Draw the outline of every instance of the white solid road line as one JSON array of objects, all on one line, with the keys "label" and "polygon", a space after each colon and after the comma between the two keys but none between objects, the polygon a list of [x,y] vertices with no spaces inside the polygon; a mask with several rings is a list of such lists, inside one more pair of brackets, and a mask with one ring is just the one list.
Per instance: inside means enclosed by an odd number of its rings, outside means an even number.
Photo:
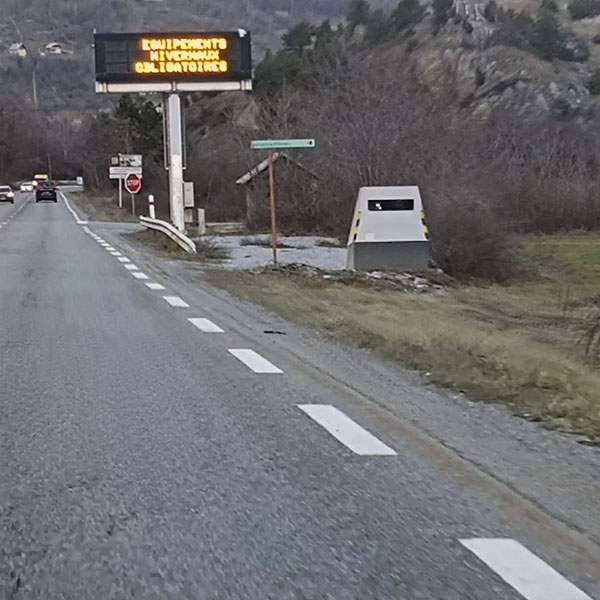
[{"label": "white solid road line", "polygon": [[320,425],[339,441],[355,453],[364,456],[396,456],[396,452],[359,425],[338,409],[330,405],[316,405],[299,405],[299,408]]},{"label": "white solid road line", "polygon": [[208,319],[204,318],[191,318],[187,320],[191,323],[201,331],[208,333],[224,333],[224,330]]},{"label": "white solid road line", "polygon": [[87,225],[88,221],[81,220],[77,213],[76,212],[71,206],[65,194],[61,192],[59,194],[62,198],[67,208],[72,215],[76,222],[80,225]]},{"label": "white solid road line", "polygon": [[122,256],[118,258],[119,262],[125,263],[129,263],[130,261],[130,259]]},{"label": "white solid road line", "polygon": [[480,538],[460,540],[461,544],[471,551],[482,561],[527,600],[593,600],[589,596],[576,587],[556,571],[525,547],[513,539],[490,539]]},{"label": "white solid road line", "polygon": [[178,308],[189,308],[189,306],[184,300],[177,296],[163,296],[163,298],[167,303],[173,307]]},{"label": "white solid road line", "polygon": [[136,271],[140,269],[133,263],[127,263],[129,264],[124,264],[124,267],[128,270],[132,271]]},{"label": "white solid road line", "polygon": [[161,291],[167,289],[162,285],[158,283],[150,282],[151,283],[146,283],[146,285],[150,290],[157,291]]},{"label": "white solid road line", "polygon": [[135,278],[141,280],[146,280],[150,278],[145,274],[141,272],[138,271],[130,273],[135,277]]},{"label": "white solid road line", "polygon": [[252,370],[256,373],[269,374],[276,374],[283,373],[283,371],[274,365],[259,354],[250,349],[229,349],[228,352],[234,356]]}]

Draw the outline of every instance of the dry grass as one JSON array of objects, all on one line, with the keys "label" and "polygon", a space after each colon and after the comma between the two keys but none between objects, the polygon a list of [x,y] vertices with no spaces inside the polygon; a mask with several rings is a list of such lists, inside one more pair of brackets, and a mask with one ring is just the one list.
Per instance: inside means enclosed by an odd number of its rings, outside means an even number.
[{"label": "dry grass", "polygon": [[[360,288],[311,277],[291,277],[273,273],[246,273],[208,272],[207,277],[213,282],[249,300],[260,303],[289,319],[324,330],[339,338],[425,373],[430,380],[464,392],[474,399],[506,404],[516,413],[560,430],[584,435],[600,443],[600,374],[593,356],[586,354],[586,335],[599,315],[592,291],[600,287],[600,237],[584,236],[580,238],[547,238],[527,242],[529,252],[547,251],[549,243],[557,246],[560,258],[544,259],[547,275],[509,286],[465,287],[449,290],[443,295],[412,295],[378,289]],[[565,256],[571,256],[568,270],[562,262]]]},{"label": "dry grass", "polygon": [[196,241],[197,254],[191,254],[186,252],[177,244],[167,236],[159,232],[150,230],[128,234],[124,234],[127,238],[144,245],[164,256],[189,260],[220,260],[228,258],[229,254],[227,249],[217,246],[213,238],[208,238],[202,239]]},{"label": "dry grass", "polygon": [[[90,220],[94,221],[109,222],[139,222],[138,216],[133,217],[129,196],[125,193],[123,201],[124,206],[121,210],[118,206],[118,201],[116,196],[106,196],[87,194],[71,194],[70,199],[88,215]],[[146,214],[146,206],[142,206],[142,198],[136,199],[136,209],[137,215]]]}]

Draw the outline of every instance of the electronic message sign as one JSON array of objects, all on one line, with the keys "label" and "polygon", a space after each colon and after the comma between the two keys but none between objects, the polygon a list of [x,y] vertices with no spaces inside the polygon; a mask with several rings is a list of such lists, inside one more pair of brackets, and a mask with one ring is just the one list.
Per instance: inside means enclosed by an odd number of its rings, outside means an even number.
[{"label": "electronic message sign", "polygon": [[234,32],[186,33],[151,33],[95,34],[96,87],[98,92],[115,93],[142,91],[209,91],[251,89],[252,69],[250,34],[243,29]]}]

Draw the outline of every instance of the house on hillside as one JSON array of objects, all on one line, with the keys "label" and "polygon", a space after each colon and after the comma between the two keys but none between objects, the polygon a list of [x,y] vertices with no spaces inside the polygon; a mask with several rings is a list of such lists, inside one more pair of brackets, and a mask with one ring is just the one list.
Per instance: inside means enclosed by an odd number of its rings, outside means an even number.
[{"label": "house on hillside", "polygon": [[[293,229],[302,228],[305,223],[313,222],[315,218],[314,211],[317,205],[318,183],[318,176],[284,152],[278,152],[274,154],[276,181],[276,188],[278,211],[278,219],[283,229]],[[267,227],[270,221],[270,207],[268,161],[265,159],[239,178],[235,183],[245,189],[246,218],[247,226],[251,229],[263,229]]]},{"label": "house on hillside", "polygon": [[8,51],[11,56],[17,56],[23,58],[27,56],[27,49],[24,43],[12,43],[9,48]]},{"label": "house on hillside", "polygon": [[71,50],[64,45],[58,42],[51,42],[45,46],[44,52],[48,55],[55,55],[72,54]]}]

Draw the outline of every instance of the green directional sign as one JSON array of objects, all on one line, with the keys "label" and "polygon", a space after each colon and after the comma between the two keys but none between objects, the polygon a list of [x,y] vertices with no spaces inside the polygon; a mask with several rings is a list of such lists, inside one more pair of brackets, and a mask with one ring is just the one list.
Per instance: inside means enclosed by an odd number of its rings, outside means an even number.
[{"label": "green directional sign", "polygon": [[252,141],[251,146],[252,150],[272,150],[291,149],[314,148],[316,144],[315,139],[290,139],[286,140],[260,140]]}]

